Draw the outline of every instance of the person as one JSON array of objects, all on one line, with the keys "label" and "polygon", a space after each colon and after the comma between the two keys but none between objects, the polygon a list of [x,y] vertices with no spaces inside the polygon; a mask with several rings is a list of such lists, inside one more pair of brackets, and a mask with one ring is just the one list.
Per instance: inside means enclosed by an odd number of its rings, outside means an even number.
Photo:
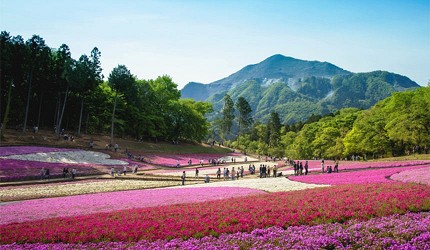
[{"label": "person", "polygon": [[309,165],[308,167],[308,161],[306,161],[305,164],[304,169],[305,167],[305,175],[309,174],[308,173],[308,169]]},{"label": "person", "polygon": [[241,166],[240,173],[241,178],[243,178],[244,172],[244,168],[245,167]]},{"label": "person", "polygon": [[339,163],[337,159],[334,166],[334,172],[337,173],[338,173],[338,165]]},{"label": "person", "polygon": [[176,167],[179,168],[180,166],[180,162],[181,161],[177,160],[177,164]]},{"label": "person", "polygon": [[49,178],[50,180],[50,171],[48,167],[47,169],[46,167],[45,174],[48,180]]},{"label": "person", "polygon": [[119,148],[119,145],[116,143],[115,142],[114,149],[116,153]]},{"label": "person", "polygon": [[197,167],[195,170],[195,178],[198,179],[199,171]]},{"label": "person", "polygon": [[263,174],[263,178],[266,178],[267,177],[267,173],[266,172],[267,168],[266,165],[263,165],[262,170]]},{"label": "person", "polygon": [[298,174],[298,167],[296,163],[297,162],[293,162],[294,174],[296,177]]},{"label": "person", "polygon": [[40,175],[41,179],[44,179],[45,175],[45,171],[46,172],[44,167],[43,166],[40,172]]},{"label": "person", "polygon": [[204,163],[203,160],[203,159],[200,159],[200,164],[202,168]]},{"label": "person", "polygon": [[262,178],[263,174],[263,171],[262,164],[260,164],[259,171],[260,178]]},{"label": "person", "polygon": [[322,173],[326,172],[325,171],[324,164],[324,160],[323,159],[321,163]]},{"label": "person", "polygon": [[299,175],[303,175],[303,165],[301,161],[299,164]]},{"label": "person", "polygon": [[216,173],[216,174],[217,177],[215,178],[220,179],[221,171],[219,167]]},{"label": "person", "polygon": [[127,170],[127,166],[124,166],[123,169],[123,174],[126,175]]},{"label": "person", "polygon": [[184,170],[181,177],[182,181],[182,185],[185,185],[185,182],[186,174]]},{"label": "person", "polygon": [[273,168],[273,175],[276,179],[277,175],[277,165],[274,165]]},{"label": "person", "polygon": [[231,179],[234,180],[235,180],[236,176],[236,172],[233,166],[231,173]]},{"label": "person", "polygon": [[63,168],[63,178],[65,179],[68,173],[68,168]]},{"label": "person", "polygon": [[271,168],[268,164],[267,169],[267,176],[270,177],[271,175],[270,176],[271,172]]},{"label": "person", "polygon": [[228,181],[230,174],[230,172],[229,168],[226,168],[226,178]]},{"label": "person", "polygon": [[113,166],[111,169],[111,176],[114,177],[115,173],[115,169]]},{"label": "person", "polygon": [[206,174],[205,179],[205,183],[209,183],[210,182],[210,178],[208,174]]},{"label": "person", "polygon": [[138,166],[139,165],[135,164],[134,167],[133,173],[136,174],[137,174]]},{"label": "person", "polygon": [[73,168],[72,171],[72,179],[74,179],[76,175],[77,171],[76,168]]},{"label": "person", "polygon": [[93,149],[92,148],[94,147],[94,143],[92,139],[89,143],[89,148]]},{"label": "person", "polygon": [[332,173],[332,167],[333,166],[329,165],[327,167],[327,173]]}]

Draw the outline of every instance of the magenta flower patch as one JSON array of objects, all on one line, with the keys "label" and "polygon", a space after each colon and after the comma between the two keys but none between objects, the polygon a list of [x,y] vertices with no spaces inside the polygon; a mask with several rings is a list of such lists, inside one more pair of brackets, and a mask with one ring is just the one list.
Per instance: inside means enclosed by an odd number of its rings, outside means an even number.
[{"label": "magenta flower patch", "polygon": [[0,216],[0,224],[6,224],[16,222],[32,221],[38,219],[52,218],[68,216],[73,216],[103,212],[109,212],[127,209],[152,207],[195,202],[202,202],[259,194],[263,194],[266,192],[248,188],[214,187],[208,188],[193,188],[136,190],[82,195],[65,197],[31,200],[7,204],[2,206],[2,213],[8,214],[8,216]]},{"label": "magenta flower patch", "polygon": [[392,175],[403,171],[411,171],[427,167],[424,165],[418,165],[420,166],[399,167],[389,168],[373,169],[356,171],[346,172],[318,174],[297,176],[290,176],[289,179],[296,181],[307,183],[316,184],[327,184],[331,185],[348,184],[359,184],[376,183],[380,183],[393,182],[388,178]]},{"label": "magenta flower patch", "polygon": [[73,151],[78,149],[58,148],[45,147],[25,146],[13,146],[11,147],[0,147],[0,156],[16,155],[25,154],[37,153],[44,152],[58,152]]}]

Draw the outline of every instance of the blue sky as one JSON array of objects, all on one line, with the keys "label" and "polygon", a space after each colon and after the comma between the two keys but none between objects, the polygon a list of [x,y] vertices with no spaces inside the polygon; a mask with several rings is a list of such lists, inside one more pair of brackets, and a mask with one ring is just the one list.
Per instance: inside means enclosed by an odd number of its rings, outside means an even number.
[{"label": "blue sky", "polygon": [[415,1],[359,0],[344,1],[330,0],[291,0],[277,1],[227,0],[209,1],[185,0],[181,1],[153,0],[130,0],[116,1],[102,0],[70,1],[0,0],[0,30],[7,30],[12,36],[22,35],[26,41],[34,34],[41,35],[50,47],[58,48],[63,42],[70,47],[73,57],[77,59],[81,54],[88,54],[96,45],[102,53],[103,74],[107,77],[113,68],[119,64],[124,64],[140,79],[150,79],[165,74],[170,75],[180,88],[190,81],[209,83],[230,75],[248,64],[255,64],[274,54],[281,54],[305,60],[327,61],[352,72],[366,72],[376,70],[385,70],[407,76],[424,87],[430,80],[430,0]]}]

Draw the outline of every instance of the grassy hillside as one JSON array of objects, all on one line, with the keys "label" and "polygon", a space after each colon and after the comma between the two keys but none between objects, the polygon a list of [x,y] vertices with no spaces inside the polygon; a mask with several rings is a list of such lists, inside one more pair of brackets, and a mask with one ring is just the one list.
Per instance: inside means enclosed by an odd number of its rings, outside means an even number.
[{"label": "grassy hillside", "polygon": [[[94,150],[105,150],[110,141],[110,137],[106,135],[83,135],[79,137],[75,137],[73,141],[56,138],[52,131],[42,130],[36,133],[29,132],[25,133],[18,131],[7,129],[0,143],[0,146],[32,145],[37,146],[46,146],[59,147],[76,148],[89,149],[89,144],[91,140],[94,142]],[[126,138],[115,138],[115,142],[120,146],[120,153],[127,149],[135,153],[142,154],[164,153],[167,154],[202,153],[226,153],[231,151],[230,149],[219,147],[218,146],[212,147],[206,144],[190,143],[183,143],[176,145],[166,142],[156,142],[158,143],[144,141],[142,142]]]}]

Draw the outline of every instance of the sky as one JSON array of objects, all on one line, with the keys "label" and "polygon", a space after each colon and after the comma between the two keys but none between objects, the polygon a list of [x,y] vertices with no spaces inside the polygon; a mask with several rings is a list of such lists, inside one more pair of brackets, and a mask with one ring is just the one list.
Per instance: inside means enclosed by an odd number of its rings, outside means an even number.
[{"label": "sky", "polygon": [[113,68],[120,64],[125,65],[138,79],[152,79],[162,75],[169,75],[181,90],[188,82],[208,83],[227,77],[249,64],[256,64],[275,54],[281,54],[304,60],[326,61],[351,72],[367,72],[377,70],[385,70],[406,76],[426,87],[430,79],[430,0],[292,0],[212,0],[76,0],[72,1],[48,0],[0,0],[0,30],[9,32],[11,36],[21,35],[26,40],[35,34],[41,36],[49,47],[57,48],[64,44],[69,45],[73,58],[78,59],[83,53],[88,55],[95,46],[102,52],[101,59],[104,77],[108,77]]}]

